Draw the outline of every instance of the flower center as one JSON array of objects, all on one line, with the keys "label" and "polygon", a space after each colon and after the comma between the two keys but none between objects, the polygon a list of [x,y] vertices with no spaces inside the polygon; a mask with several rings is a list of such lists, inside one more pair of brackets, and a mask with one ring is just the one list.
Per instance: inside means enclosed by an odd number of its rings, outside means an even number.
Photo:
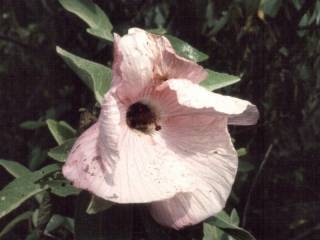
[{"label": "flower center", "polygon": [[160,126],[156,123],[157,117],[155,113],[149,106],[144,103],[140,102],[133,103],[135,104],[130,105],[127,111],[126,116],[126,120],[127,124],[130,128],[138,130],[144,133],[149,133],[153,130],[157,131],[161,130],[161,126]]}]

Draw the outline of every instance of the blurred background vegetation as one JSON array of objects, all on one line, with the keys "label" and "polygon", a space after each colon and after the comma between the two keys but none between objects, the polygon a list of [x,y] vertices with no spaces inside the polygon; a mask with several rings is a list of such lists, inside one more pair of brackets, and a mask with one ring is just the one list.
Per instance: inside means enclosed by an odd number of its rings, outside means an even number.
[{"label": "blurred background vegetation", "polygon": [[[224,1],[206,0],[165,0],[161,1],[149,0],[125,0],[109,1],[97,0],[95,1],[108,15],[117,33],[124,34],[129,27],[137,26],[146,29],[163,27],[171,34],[179,37],[211,57],[203,65],[215,70],[242,76],[242,81],[235,85],[225,88],[221,92],[249,100],[257,105],[260,111],[261,117],[257,126],[236,128],[231,129],[237,147],[246,147],[248,152],[243,158],[252,164],[256,170],[239,175],[235,187],[236,194],[229,199],[238,210],[244,227],[252,232],[258,239],[271,240],[316,240],[320,239],[320,192],[319,188],[320,172],[320,111],[319,106],[320,84],[320,0],[228,0]],[[112,46],[101,42],[86,33],[84,24],[80,19],[64,10],[57,0],[0,0],[0,144],[0,157],[17,161],[34,170],[48,163],[47,150],[56,145],[47,128],[37,128],[45,125],[45,120],[49,118],[68,121],[76,129],[79,125],[80,107],[96,112],[94,99],[89,91],[56,54],[55,47],[58,45],[80,56],[108,65],[112,56]],[[73,212],[72,200],[56,198],[52,203],[55,211],[64,215],[72,216]],[[0,189],[12,179],[9,174],[0,172]],[[11,239],[23,239],[27,227],[21,226],[20,231]],[[37,126],[20,124],[28,120],[39,120]],[[2,225],[16,213],[1,221]],[[33,132],[29,128],[36,128]]]}]

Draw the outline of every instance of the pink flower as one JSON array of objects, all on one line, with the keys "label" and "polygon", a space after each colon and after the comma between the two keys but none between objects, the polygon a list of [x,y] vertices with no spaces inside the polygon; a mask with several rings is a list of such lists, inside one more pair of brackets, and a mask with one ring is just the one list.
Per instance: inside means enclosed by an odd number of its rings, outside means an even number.
[{"label": "pink flower", "polygon": [[115,58],[113,66],[113,86],[105,96],[98,121],[79,137],[73,147],[63,168],[63,175],[77,187],[85,189],[102,198],[119,203],[150,203],[151,214],[160,224],[179,229],[185,226],[198,223],[222,210],[230,193],[237,171],[238,159],[228,131],[227,124],[246,125],[255,124],[258,118],[258,112],[255,106],[246,101],[210,92],[197,84],[206,78],[207,74],[202,67],[177,55],[166,38],[148,33],[139,29],[130,29],[128,34],[122,37],[115,35]]}]

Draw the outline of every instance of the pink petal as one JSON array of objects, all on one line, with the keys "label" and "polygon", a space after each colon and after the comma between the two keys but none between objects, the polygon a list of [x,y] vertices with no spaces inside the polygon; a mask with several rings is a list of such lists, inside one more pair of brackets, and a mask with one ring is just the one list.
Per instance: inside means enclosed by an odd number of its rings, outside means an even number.
[{"label": "pink petal", "polygon": [[[156,75],[161,78],[161,76],[165,80],[176,78],[176,79],[180,78],[187,79],[195,83],[198,83],[206,79],[208,75],[207,71],[202,67],[194,62],[184,58],[177,55],[173,49],[167,48],[163,50],[161,57],[157,61],[154,70]],[[165,39],[163,36],[161,40]]]},{"label": "pink petal", "polygon": [[151,212],[156,221],[163,225],[179,229],[189,225],[196,224],[222,210],[224,207],[231,190],[235,177],[238,163],[236,151],[233,147],[227,128],[227,117],[219,114],[215,114],[207,115],[206,110],[202,115],[200,111],[195,115],[182,115],[169,118],[162,126],[161,133],[167,144],[168,148],[175,152],[179,158],[186,166],[193,176],[197,178],[194,181],[195,189],[188,192],[180,193],[170,199],[151,203]]},{"label": "pink petal", "polygon": [[105,196],[107,187],[104,177],[106,169],[106,167],[101,160],[98,148],[97,143],[99,132],[99,128],[97,123],[93,125],[80,136],[75,143],[70,152],[66,162],[63,168],[63,174],[66,178],[72,182],[75,187],[87,190],[101,197]]},{"label": "pink petal", "polygon": [[[229,116],[228,124],[241,125],[251,125],[256,124],[259,117],[259,114],[256,106],[247,101],[240,99],[228,96],[224,96],[219,94],[207,91],[206,89],[199,85],[195,84],[190,81],[182,79],[173,79],[163,83],[163,84],[158,87],[159,92],[167,87],[172,90],[171,94],[175,94],[177,99],[178,103],[182,106],[196,110],[202,110],[202,112],[210,113],[214,112]],[[171,114],[180,114],[176,112]]]},{"label": "pink petal", "polygon": [[134,97],[145,87],[150,83],[153,77],[153,69],[154,55],[155,47],[153,42],[149,38],[146,32],[140,31],[129,30],[129,33],[121,38],[117,38],[115,42],[115,56],[116,61],[113,65],[113,72],[116,71],[117,73],[117,78],[113,78],[113,85],[122,84],[119,91],[121,96],[128,98]]},{"label": "pink petal", "polygon": [[102,108],[99,120],[100,127],[99,146],[103,162],[107,163],[111,170],[105,178],[108,185],[108,191],[115,197],[110,200],[120,203],[137,203],[157,201],[173,197],[176,193],[188,191],[192,190],[194,186],[193,181],[194,177],[190,175],[190,171],[186,168],[183,162],[179,161],[174,151],[170,151],[160,137],[156,134],[152,137],[127,127],[125,121],[126,106],[121,103],[115,95],[114,91],[110,91],[106,96]]},{"label": "pink petal", "polygon": [[114,49],[113,78],[113,86],[122,85],[118,90],[119,97],[123,99],[131,99],[138,95],[143,89],[149,85],[158,84],[170,78],[184,78],[197,83],[203,80],[207,77],[207,72],[199,65],[191,61],[177,55],[173,49],[169,41],[165,37],[149,33],[141,29],[135,28],[130,28],[128,34],[121,38],[115,34]]}]

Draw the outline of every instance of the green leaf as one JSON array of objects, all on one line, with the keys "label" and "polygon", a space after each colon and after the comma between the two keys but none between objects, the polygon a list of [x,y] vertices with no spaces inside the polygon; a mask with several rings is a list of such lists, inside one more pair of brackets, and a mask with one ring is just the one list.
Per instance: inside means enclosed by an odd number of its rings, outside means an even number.
[{"label": "green leaf", "polygon": [[233,209],[231,212],[230,219],[233,224],[238,226],[240,223],[240,218],[238,214],[236,209]]},{"label": "green leaf", "polygon": [[111,202],[103,199],[93,195],[92,194],[91,199],[86,210],[86,213],[91,214],[95,214],[99,212],[104,211],[110,208],[110,207],[115,204]]},{"label": "green leaf", "polygon": [[53,215],[46,226],[45,231],[45,233],[49,233],[54,231],[61,226],[62,226],[68,230],[72,233],[74,233],[74,220],[71,218],[63,216],[56,214],[54,215]]},{"label": "green leaf", "polygon": [[52,164],[45,167],[35,172],[31,172],[27,174],[17,178],[11,182],[0,191],[0,218],[11,212],[11,211],[15,209],[19,206],[25,201],[34,195],[44,190],[48,189],[48,185],[43,184],[38,182],[38,181],[47,176],[59,170],[60,166],[56,164]]},{"label": "green leaf", "polygon": [[233,223],[230,217],[223,211],[222,211],[217,214],[206,221],[209,224],[215,226],[219,228],[229,235],[233,237],[236,240],[255,240],[254,236],[250,233],[244,229],[239,227]]},{"label": "green leaf", "polygon": [[60,145],[50,149],[48,152],[48,156],[55,160],[59,161],[60,162],[64,162],[66,159],[70,150],[72,147],[75,141],[75,138],[74,138],[66,140],[64,143],[63,143]]},{"label": "green leaf", "polygon": [[207,90],[212,91],[228,86],[240,81],[240,77],[224,73],[220,73],[209,69],[205,69],[208,71],[208,75],[207,79],[203,80],[200,84],[201,85],[207,89]]},{"label": "green leaf", "polygon": [[60,145],[70,138],[74,138],[76,134],[76,130],[71,127],[70,125],[63,121],[57,121],[50,119],[49,119],[45,122],[47,122],[47,125],[52,135],[58,144]]},{"label": "green leaf", "polygon": [[101,103],[104,95],[109,88],[111,83],[112,73],[111,69],[105,66],[88,60],[77,56],[61,48],[57,47],[57,52],[63,59],[66,63],[80,78],[93,92],[97,101]]},{"label": "green leaf", "polygon": [[224,233],[223,231],[216,227],[207,223],[204,223],[203,226],[203,232],[204,238],[203,236],[202,240],[222,240]]},{"label": "green leaf", "polygon": [[107,211],[99,212],[99,213],[90,215],[86,213],[87,206],[90,200],[90,196],[85,192],[81,192],[78,198],[76,207],[75,220],[75,239],[80,240],[122,240],[132,240],[133,212],[132,205],[114,205]]},{"label": "green leaf", "polygon": [[262,6],[263,12],[267,15],[271,17],[275,17],[278,13],[282,4],[282,0],[264,0],[261,2]]},{"label": "green leaf", "polygon": [[43,121],[26,121],[22,122],[19,126],[24,129],[33,130],[46,126],[46,123]]},{"label": "green leaf", "polygon": [[0,166],[1,166],[6,169],[6,171],[12,175],[13,176],[17,178],[25,175],[32,172],[29,169],[17,162],[13,161],[6,160],[0,159]]},{"label": "green leaf", "polygon": [[239,157],[241,157],[247,155],[247,151],[246,148],[241,148],[237,149],[238,158]]},{"label": "green leaf", "polygon": [[239,172],[246,173],[251,171],[255,169],[254,165],[246,161],[242,160],[240,162],[239,160],[239,165],[238,170]]},{"label": "green leaf", "polygon": [[33,171],[39,168],[46,159],[47,157],[47,152],[40,147],[38,146],[33,146],[28,158],[28,168],[32,171]]},{"label": "green leaf", "polygon": [[31,218],[33,213],[32,211],[28,211],[19,215],[12,220],[4,227],[0,233],[0,239],[8,233],[21,222],[27,220]]},{"label": "green leaf", "polygon": [[80,190],[72,186],[68,181],[64,180],[51,180],[45,183],[49,186],[51,193],[61,197],[65,197],[73,195],[78,195],[80,192]]},{"label": "green leaf", "polygon": [[178,54],[183,57],[187,58],[195,62],[201,62],[207,60],[209,57],[205,53],[201,52],[193,47],[191,45],[176,37],[166,34],[165,37],[167,37],[170,42],[177,53]]},{"label": "green leaf", "polygon": [[113,41],[113,37],[112,32],[113,27],[108,17],[99,6],[94,3],[90,0],[59,0],[60,4],[68,11],[76,15],[84,21],[86,22],[89,27],[87,30],[87,32],[95,36],[108,41]]}]

